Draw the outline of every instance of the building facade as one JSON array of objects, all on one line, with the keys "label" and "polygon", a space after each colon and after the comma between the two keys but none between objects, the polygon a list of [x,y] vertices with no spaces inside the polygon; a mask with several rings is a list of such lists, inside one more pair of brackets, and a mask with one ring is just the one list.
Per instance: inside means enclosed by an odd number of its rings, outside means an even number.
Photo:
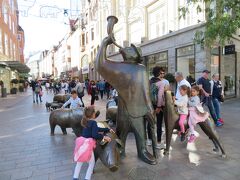
[{"label": "building facade", "polygon": [[[26,63],[27,65],[30,69],[29,75],[30,74],[32,78],[33,79],[37,79],[41,78],[41,74],[42,70],[44,73],[45,71],[45,70],[43,71],[43,69],[40,69],[40,61],[41,63],[43,57],[42,55],[42,52],[40,51],[35,53],[34,53],[31,55],[29,57]],[[42,68],[47,68],[45,67],[41,67]]]},{"label": "building facade", "polygon": [[24,50],[25,42],[25,38],[24,31],[20,25],[18,25],[18,33],[17,37],[18,41],[19,57],[19,59],[21,63],[25,63]]},{"label": "building facade", "polygon": [[[219,73],[224,86],[224,92],[227,97],[232,97],[239,96],[240,67],[240,41],[239,34],[233,36],[230,41],[226,42],[226,46],[222,47],[218,45],[210,49],[201,44],[195,44],[193,40],[197,31],[204,30],[205,24],[205,16],[204,11],[197,13],[196,5],[189,8],[190,10],[185,19],[180,18],[179,7],[185,6],[187,2],[184,0],[131,0],[89,1],[85,0],[80,2],[77,12],[79,12],[76,21],[72,24],[74,27],[65,40],[60,43],[54,55],[55,59],[54,67],[57,72],[58,76],[62,73],[67,72],[73,77],[77,77],[82,80],[86,79],[97,80],[102,79],[94,68],[94,61],[100,45],[103,38],[107,37],[107,17],[112,14],[118,18],[118,22],[114,28],[114,36],[118,44],[123,47],[130,46],[131,43],[141,47],[142,54],[150,77],[152,68],[157,65],[164,67],[168,73],[172,73],[179,71],[183,72],[184,76],[197,80],[201,75],[202,70],[209,69],[212,73]],[[111,45],[108,50],[109,57],[116,61],[123,60],[116,46]],[[199,6],[204,9],[205,6],[202,2]],[[78,1],[72,1],[73,4]],[[70,53],[65,52],[70,51]]]},{"label": "building facade", "polygon": [[[30,69],[24,66],[26,65],[21,64],[20,61],[23,55],[23,53],[21,53],[21,58],[20,57],[19,45],[18,34],[19,27],[18,22],[18,7],[17,0],[0,0],[0,79],[4,84],[4,88],[6,88],[8,94],[9,93],[12,86],[11,83],[11,79],[19,78],[19,76],[23,73],[27,73]],[[25,44],[21,44],[22,50]],[[22,39],[23,41],[24,43],[24,39]]]},{"label": "building facade", "polygon": [[[128,46],[133,43],[141,47],[143,56],[150,76],[153,66],[158,65],[164,67],[169,73],[173,73],[177,71],[183,72],[184,76],[187,77],[191,76],[193,79],[197,80],[201,75],[202,70],[207,69],[211,70],[211,75],[214,73],[219,73],[222,82],[224,86],[225,97],[232,97],[239,96],[239,89],[240,71],[239,67],[240,55],[240,40],[239,35],[233,35],[233,38],[223,47],[217,45],[211,49],[204,47],[200,44],[195,44],[193,40],[196,32],[200,30],[204,30],[205,20],[205,14],[203,13],[197,14],[196,7],[190,7],[190,13],[186,15],[186,19],[179,19],[179,15],[178,8],[184,5],[186,1],[182,0],[175,0],[171,1],[163,0],[159,1],[149,0],[145,1],[141,0],[132,0],[128,1],[114,0],[112,2],[112,14],[118,17],[119,21],[114,28],[114,33],[117,43],[123,46]],[[116,60],[122,60],[117,48],[116,47],[111,47],[109,57]],[[230,48],[234,48],[235,50],[229,53],[230,52],[225,50]],[[204,8],[204,3],[200,5]]]}]

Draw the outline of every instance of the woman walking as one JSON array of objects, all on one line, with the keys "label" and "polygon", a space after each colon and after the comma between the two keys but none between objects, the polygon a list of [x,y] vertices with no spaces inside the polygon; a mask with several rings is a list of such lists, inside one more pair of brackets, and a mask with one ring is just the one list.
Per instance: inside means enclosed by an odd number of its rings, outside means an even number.
[{"label": "woman walking", "polygon": [[212,98],[213,104],[216,114],[218,121],[222,123],[223,124],[224,122],[222,118],[221,117],[221,112],[220,112],[221,110],[220,105],[221,107],[220,103],[223,102],[224,95],[223,91],[223,87],[221,81],[219,79],[219,74],[215,73],[216,74],[213,74],[211,83],[212,87],[211,85],[212,93]]}]

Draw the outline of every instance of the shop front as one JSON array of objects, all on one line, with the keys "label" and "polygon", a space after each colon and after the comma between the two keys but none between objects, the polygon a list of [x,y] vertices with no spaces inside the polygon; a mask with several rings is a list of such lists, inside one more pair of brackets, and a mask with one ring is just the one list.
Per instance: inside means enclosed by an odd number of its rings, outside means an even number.
[{"label": "shop front", "polygon": [[81,80],[83,80],[84,82],[84,80],[89,78],[89,64],[88,55],[87,54],[83,56],[81,60],[81,76],[82,74]]},{"label": "shop front", "polygon": [[195,50],[194,45],[188,45],[190,46],[181,47],[176,49],[176,70],[183,73],[184,77],[191,79],[192,79],[193,83],[195,80]]},{"label": "shop front", "polygon": [[12,88],[18,88],[18,86],[19,74],[28,73],[30,72],[30,70],[26,65],[21,63],[18,61],[0,61],[0,79],[3,83],[4,86],[2,87],[6,88],[6,92],[9,93],[10,93]]},{"label": "shop front", "polygon": [[[237,58],[235,50],[235,45],[229,46],[224,46],[221,61],[221,68],[220,70],[221,74],[221,78],[224,88],[224,93],[226,97],[232,97],[236,96],[236,72],[237,62]],[[230,50],[229,49],[227,49],[232,47],[234,49]]]},{"label": "shop front", "polygon": [[236,86],[237,66],[237,58],[235,50],[235,45],[228,45],[224,47],[214,47],[211,51],[211,76],[216,73],[220,74],[220,79],[222,83],[224,91],[224,95],[227,97],[235,97],[236,95]]},{"label": "shop front", "polygon": [[168,52],[166,51],[162,52],[161,52],[153,54],[146,56],[145,57],[147,68],[147,70],[149,77],[152,77],[152,70],[155,66],[159,66],[165,69],[165,70],[167,74],[168,68]]},{"label": "shop front", "polygon": [[5,66],[0,66],[0,82],[1,80],[3,84],[1,86],[1,91],[2,89],[2,88],[6,88],[6,92],[9,93],[10,93],[10,88],[11,74],[11,70],[10,68],[6,66],[4,67]]}]

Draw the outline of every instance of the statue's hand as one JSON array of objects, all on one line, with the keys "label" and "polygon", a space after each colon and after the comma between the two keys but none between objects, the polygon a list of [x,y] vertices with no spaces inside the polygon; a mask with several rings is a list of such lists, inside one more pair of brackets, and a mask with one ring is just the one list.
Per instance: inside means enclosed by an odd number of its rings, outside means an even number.
[{"label": "statue's hand", "polygon": [[111,36],[110,35],[106,37],[103,39],[103,42],[107,45],[109,45],[113,43]]},{"label": "statue's hand", "polygon": [[155,111],[150,111],[152,112],[148,112],[146,116],[147,116],[147,121],[152,125],[150,126],[154,126],[156,123],[156,118]]}]

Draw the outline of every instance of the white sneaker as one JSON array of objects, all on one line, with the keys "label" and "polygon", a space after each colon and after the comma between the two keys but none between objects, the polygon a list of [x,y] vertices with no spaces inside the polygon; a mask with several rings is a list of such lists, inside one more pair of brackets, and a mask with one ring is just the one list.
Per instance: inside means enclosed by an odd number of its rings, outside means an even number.
[{"label": "white sneaker", "polygon": [[165,149],[166,147],[166,145],[162,143],[157,143],[156,148],[159,149]]},{"label": "white sneaker", "polygon": [[149,139],[147,139],[146,144],[147,146],[151,146],[152,145],[152,141]]}]

